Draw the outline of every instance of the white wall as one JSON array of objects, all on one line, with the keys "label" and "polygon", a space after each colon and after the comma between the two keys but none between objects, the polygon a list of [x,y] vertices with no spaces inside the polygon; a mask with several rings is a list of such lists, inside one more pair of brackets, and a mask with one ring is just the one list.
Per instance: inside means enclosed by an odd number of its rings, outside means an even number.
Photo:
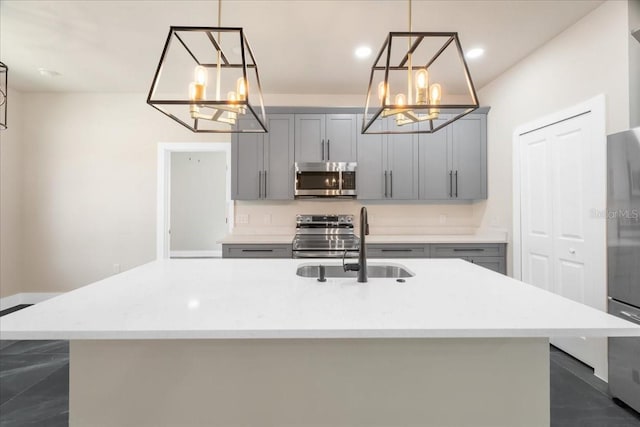
[{"label": "white wall", "polygon": [[155,256],[156,191],[157,142],[192,142],[229,140],[229,135],[218,136],[194,134],[147,105],[144,94],[28,94],[24,96],[25,108],[37,121],[24,129],[24,264],[22,292],[50,292],[71,290],[113,274],[115,263],[123,270],[154,260]]},{"label": "white wall", "polygon": [[171,215],[171,230],[170,251],[221,251],[221,245],[215,243],[229,233],[226,222],[227,208],[226,152],[172,152],[171,157],[171,189],[170,193]]},{"label": "white wall", "polygon": [[[482,104],[491,106],[488,124],[488,175],[489,200],[478,205],[476,213],[482,228],[496,223],[511,230],[512,190],[512,134],[517,126],[537,118],[579,103],[601,93],[605,93],[607,108],[607,134],[627,129],[629,125],[629,88],[627,3],[622,1],[608,1],[480,90],[479,95]],[[509,270],[511,270],[511,250],[509,250]]]},{"label": "white wall", "polygon": [[0,297],[4,297],[21,292],[22,221],[22,130],[23,126],[22,117],[22,94],[12,90],[8,90],[8,128],[0,131]]}]

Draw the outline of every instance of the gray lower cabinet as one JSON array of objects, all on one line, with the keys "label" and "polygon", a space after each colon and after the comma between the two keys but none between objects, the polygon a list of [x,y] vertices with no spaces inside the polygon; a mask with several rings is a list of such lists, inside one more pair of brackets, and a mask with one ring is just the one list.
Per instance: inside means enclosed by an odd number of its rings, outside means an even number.
[{"label": "gray lower cabinet", "polygon": [[[390,134],[386,135],[376,134],[358,134],[357,144],[358,161],[357,178],[358,199],[367,200],[413,200],[418,198],[418,141],[415,134]],[[371,125],[380,130],[381,124],[377,122]],[[358,122],[362,122],[362,115],[358,115]]]},{"label": "gray lower cabinet", "polygon": [[295,162],[320,162],[324,161],[341,162],[354,162],[358,159],[356,152],[357,148],[356,141],[357,129],[356,116],[352,114],[295,114]]},{"label": "gray lower cabinet", "polygon": [[392,244],[367,244],[367,252],[368,258],[457,258],[465,260],[505,275],[506,273],[506,243],[458,244],[406,244],[394,243]]},{"label": "gray lower cabinet", "polygon": [[[468,115],[454,122],[450,125],[432,134],[420,134],[419,138],[420,176],[419,181],[421,200],[478,200],[487,198],[487,143],[486,114],[478,113]],[[443,120],[449,116],[443,115]]]},{"label": "gray lower cabinet", "polygon": [[506,243],[484,243],[482,244],[432,244],[430,248],[430,256],[433,258],[461,258],[500,273],[506,274]]},{"label": "gray lower cabinet", "polygon": [[[294,127],[294,114],[270,114],[267,119],[269,132],[265,134],[260,133],[234,134],[232,138],[232,163],[233,167],[231,175],[232,200],[286,200],[293,199]],[[239,126],[255,126],[254,121],[247,121],[239,120]]]},{"label": "gray lower cabinet", "polygon": [[222,250],[223,258],[292,258],[292,244],[222,244]]}]

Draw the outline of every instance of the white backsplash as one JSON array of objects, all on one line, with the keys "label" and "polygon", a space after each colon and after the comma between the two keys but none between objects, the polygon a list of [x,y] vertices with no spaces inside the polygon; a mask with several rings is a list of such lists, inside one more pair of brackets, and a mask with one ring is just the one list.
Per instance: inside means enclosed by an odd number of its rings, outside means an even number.
[{"label": "white backsplash", "polygon": [[295,230],[295,214],[354,214],[357,226],[360,206],[367,206],[370,228],[370,232],[381,235],[390,234],[398,235],[413,234],[475,234],[479,232],[483,211],[484,203],[446,204],[428,204],[422,203],[408,204],[393,204],[347,200],[297,200],[293,201],[260,201],[256,202],[242,201],[235,202],[235,223],[234,234],[293,234]]}]

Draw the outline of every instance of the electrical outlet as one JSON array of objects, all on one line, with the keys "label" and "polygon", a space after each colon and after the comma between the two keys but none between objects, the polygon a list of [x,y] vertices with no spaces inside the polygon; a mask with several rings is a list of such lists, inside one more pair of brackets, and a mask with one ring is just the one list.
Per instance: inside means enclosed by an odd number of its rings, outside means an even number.
[{"label": "electrical outlet", "polygon": [[248,224],[249,220],[249,218],[248,214],[238,214],[236,219],[236,223],[239,224]]},{"label": "electrical outlet", "polygon": [[442,224],[446,224],[447,220],[447,216],[441,214],[439,217],[439,223]]},{"label": "electrical outlet", "polygon": [[116,264],[118,263],[114,264],[113,264],[112,268],[113,272],[113,274],[117,274],[121,272],[121,269],[120,264]]}]

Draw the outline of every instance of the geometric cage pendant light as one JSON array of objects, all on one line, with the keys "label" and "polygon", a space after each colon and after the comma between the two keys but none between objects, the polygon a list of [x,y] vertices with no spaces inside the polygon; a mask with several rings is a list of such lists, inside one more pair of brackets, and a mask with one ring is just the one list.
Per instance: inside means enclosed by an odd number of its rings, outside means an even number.
[{"label": "geometric cage pendant light", "polygon": [[409,32],[390,32],[372,66],[366,100],[362,128],[362,134],[400,134],[433,133],[478,108],[479,104],[474,85],[456,32],[411,32],[411,0],[409,0]]},{"label": "geometric cage pendant light", "polygon": [[194,132],[215,133],[267,133],[266,117],[258,68],[252,51],[242,28],[220,26],[221,4],[219,0],[218,5],[218,27],[185,27],[171,26],[147,99],[147,103]]}]

